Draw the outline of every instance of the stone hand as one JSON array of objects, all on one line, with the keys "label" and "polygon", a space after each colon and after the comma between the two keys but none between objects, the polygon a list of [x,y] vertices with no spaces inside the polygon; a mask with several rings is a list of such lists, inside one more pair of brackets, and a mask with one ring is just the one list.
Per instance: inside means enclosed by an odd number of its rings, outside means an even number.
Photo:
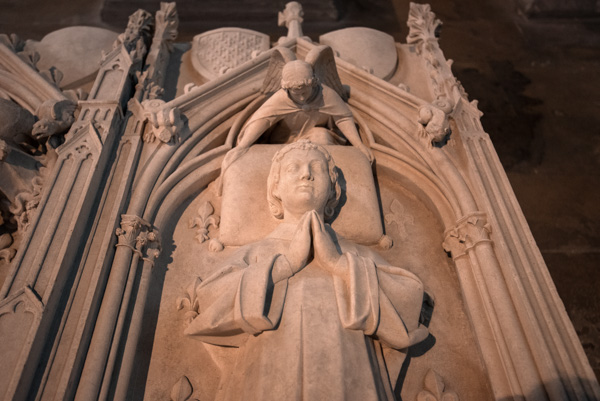
[{"label": "stone hand", "polygon": [[289,263],[291,269],[294,274],[296,273],[306,266],[310,253],[312,243],[311,226],[311,212],[307,212],[300,220],[297,229],[286,253],[285,256]]},{"label": "stone hand", "polygon": [[314,256],[315,259],[320,265],[331,273],[339,275],[344,273],[336,270],[341,255],[327,230],[322,218],[315,210],[311,212],[311,224],[313,240]]}]

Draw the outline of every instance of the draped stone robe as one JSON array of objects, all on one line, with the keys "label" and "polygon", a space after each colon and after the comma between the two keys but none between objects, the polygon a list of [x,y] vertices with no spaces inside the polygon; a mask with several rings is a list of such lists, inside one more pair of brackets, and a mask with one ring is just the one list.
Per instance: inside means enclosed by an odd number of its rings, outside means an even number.
[{"label": "draped stone robe", "polygon": [[268,127],[275,127],[278,123],[282,126],[269,133],[269,143],[291,143],[303,138],[311,140],[311,134],[315,132],[315,128],[321,127],[328,132],[331,137],[331,143],[343,144],[347,142],[346,138],[334,131],[335,126],[343,121],[354,119],[349,107],[334,90],[325,85],[318,85],[313,94],[306,104],[299,104],[292,100],[285,89],[281,89],[273,94],[249,119],[244,126],[240,134],[240,141],[247,130],[257,123],[268,122]]},{"label": "draped stone robe", "polygon": [[259,242],[242,247],[225,266],[203,282],[197,291],[201,311],[184,333],[211,344],[241,347],[233,370],[222,378],[216,400],[314,400],[345,401],[394,400],[381,348],[404,349],[412,344],[415,331],[427,330],[418,323],[423,297],[423,287],[418,278],[406,270],[388,265],[381,257],[368,249],[340,239],[338,243],[343,254],[339,262],[347,272],[344,277],[334,276],[313,261],[292,277],[274,284],[270,276],[275,262],[288,247],[296,227],[282,223],[270,236]]}]

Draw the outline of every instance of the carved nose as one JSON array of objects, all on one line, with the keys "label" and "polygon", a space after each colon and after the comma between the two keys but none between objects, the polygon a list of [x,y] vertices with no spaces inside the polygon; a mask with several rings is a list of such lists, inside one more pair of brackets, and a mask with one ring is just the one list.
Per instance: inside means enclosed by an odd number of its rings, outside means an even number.
[{"label": "carved nose", "polygon": [[309,166],[305,166],[305,167],[301,169],[300,174],[300,179],[311,180],[312,180],[312,174]]}]

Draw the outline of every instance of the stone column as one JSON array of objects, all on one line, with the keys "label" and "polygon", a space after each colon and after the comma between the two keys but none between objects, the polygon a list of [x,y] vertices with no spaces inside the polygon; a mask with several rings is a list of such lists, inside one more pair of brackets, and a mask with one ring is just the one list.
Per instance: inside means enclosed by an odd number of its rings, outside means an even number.
[{"label": "stone column", "polygon": [[136,198],[133,183],[145,147],[151,154],[157,147],[175,143],[181,124],[178,110],[160,108],[166,103],[160,99],[163,93],[163,84],[173,42],[177,35],[177,12],[174,3],[161,3],[161,8],[156,15],[156,25],[152,42],[144,68],[138,75],[138,81],[135,94],[129,102],[129,118],[120,147],[119,154],[132,160],[131,166],[120,183],[115,181],[114,185],[119,187],[118,193],[122,195],[122,210],[129,210],[121,218],[120,228],[116,230],[118,241],[88,351],[75,396],[75,400],[105,400],[115,388],[116,378],[112,374],[123,364],[129,360],[123,358],[123,342],[128,341],[129,322],[125,319],[133,305],[132,296],[139,271],[140,260],[151,260],[158,251],[158,235],[151,225],[140,217],[144,210],[124,203]]},{"label": "stone column", "polygon": [[13,269],[0,294],[0,331],[3,339],[2,354],[9,356],[3,368],[12,375],[2,375],[0,382],[0,394],[7,400],[25,400],[35,396],[34,392],[43,388],[48,379],[57,379],[46,369],[64,349],[59,345],[73,302],[71,291],[82,276],[76,267],[83,256],[89,253],[88,240],[96,221],[97,197],[102,193],[114,154],[114,146],[119,136],[123,119],[123,108],[129,96],[134,72],[139,69],[146,52],[144,31],[149,22],[147,13],[141,11],[132,16],[133,24],[119,38],[111,52],[104,57],[98,77],[87,100],[80,102],[81,113],[66,137],[65,143],[57,149],[58,158],[46,185],[35,219],[32,223],[13,264]]}]

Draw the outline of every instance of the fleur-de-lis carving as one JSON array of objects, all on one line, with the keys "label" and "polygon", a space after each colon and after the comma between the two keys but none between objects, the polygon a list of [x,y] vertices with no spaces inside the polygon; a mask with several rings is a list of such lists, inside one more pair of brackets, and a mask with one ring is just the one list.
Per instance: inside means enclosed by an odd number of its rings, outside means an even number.
[{"label": "fleur-de-lis carving", "polygon": [[403,205],[395,198],[390,205],[390,213],[385,214],[385,218],[386,224],[390,225],[394,223],[396,224],[399,234],[400,239],[407,239],[409,234],[408,235],[407,225],[414,225],[414,217],[406,213]]},{"label": "fleur-de-lis carving", "polygon": [[219,226],[219,216],[214,215],[214,209],[212,205],[208,200],[197,210],[198,216],[189,220],[189,229],[197,227],[196,238],[200,244],[210,239],[209,232],[208,230],[210,226],[214,227],[216,230]]},{"label": "fleur-de-lis carving", "polygon": [[196,295],[196,291],[198,287],[202,282],[201,277],[196,277],[194,281],[188,287],[184,296],[180,297],[176,300],[177,306],[177,310],[181,310],[185,308],[186,310],[185,316],[187,324],[190,324],[193,319],[198,315],[199,307],[199,303]]}]

